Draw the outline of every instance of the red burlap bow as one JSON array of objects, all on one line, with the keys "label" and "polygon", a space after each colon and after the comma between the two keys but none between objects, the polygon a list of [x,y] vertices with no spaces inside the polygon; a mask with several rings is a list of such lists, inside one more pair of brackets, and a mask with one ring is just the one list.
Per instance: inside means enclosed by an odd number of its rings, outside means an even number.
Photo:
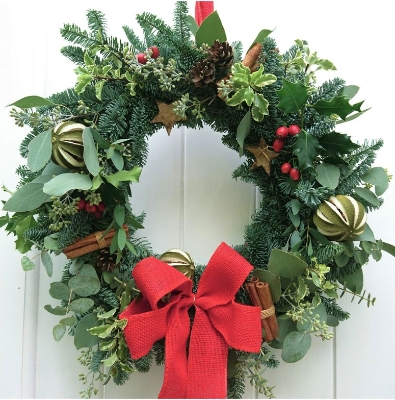
[{"label": "red burlap bow", "polygon": [[199,26],[200,26],[204,19],[210,14],[214,11],[214,2],[212,1],[196,1],[195,6],[195,19],[198,25]]},{"label": "red burlap bow", "polygon": [[[262,337],[260,314],[260,308],[234,302],[236,293],[253,267],[241,255],[222,242],[210,259],[200,279],[196,296],[192,292],[192,281],[173,267],[153,257],[146,258],[137,264],[133,271],[133,277],[143,296],[140,300],[135,300],[120,314],[119,318],[128,320],[124,333],[132,358],[137,359],[147,354],[156,341],[165,337],[165,368],[163,385],[158,398],[227,398],[227,359],[229,347],[247,352],[258,353],[261,347]],[[193,325],[191,330],[188,308],[195,306],[195,315]],[[161,300],[169,292],[171,295],[168,303]],[[187,354],[187,342],[190,335],[190,341]]]}]

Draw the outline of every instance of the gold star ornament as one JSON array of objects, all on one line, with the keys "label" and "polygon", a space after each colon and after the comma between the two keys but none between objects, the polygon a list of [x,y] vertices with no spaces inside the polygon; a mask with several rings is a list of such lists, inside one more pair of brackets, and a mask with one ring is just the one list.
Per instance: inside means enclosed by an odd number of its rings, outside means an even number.
[{"label": "gold star ornament", "polygon": [[270,175],[270,162],[280,154],[270,150],[265,140],[262,137],[260,140],[259,146],[248,146],[247,148],[255,157],[255,162],[252,164],[251,169],[254,169],[259,167],[263,167],[268,175]]},{"label": "gold star ornament", "polygon": [[164,125],[169,136],[175,122],[184,120],[187,118],[183,118],[178,116],[174,113],[172,104],[168,104],[161,101],[157,101],[157,105],[159,110],[158,114],[149,122],[154,123],[161,123]]}]

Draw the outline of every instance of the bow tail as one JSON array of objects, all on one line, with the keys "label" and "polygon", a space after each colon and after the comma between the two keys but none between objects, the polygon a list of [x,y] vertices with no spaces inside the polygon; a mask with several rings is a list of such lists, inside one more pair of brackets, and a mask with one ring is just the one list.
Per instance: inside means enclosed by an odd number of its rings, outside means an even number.
[{"label": "bow tail", "polygon": [[186,347],[188,338],[190,333],[190,321],[186,305],[179,304],[172,308],[168,315],[168,329],[166,333],[165,352],[165,368],[162,388],[159,394],[158,398],[178,399],[185,398],[188,378],[187,359]]},{"label": "bow tail", "polygon": [[222,336],[212,325],[206,312],[197,307],[190,341],[188,364],[188,383],[187,387],[186,398],[202,398],[206,399],[211,398],[227,398],[227,368],[228,346]]}]

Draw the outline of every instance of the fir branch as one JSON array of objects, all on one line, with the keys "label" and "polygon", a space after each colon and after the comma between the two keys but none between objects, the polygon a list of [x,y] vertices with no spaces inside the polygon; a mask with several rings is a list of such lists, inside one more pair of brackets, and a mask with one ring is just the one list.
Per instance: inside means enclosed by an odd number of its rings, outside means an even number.
[{"label": "fir branch", "polygon": [[64,27],[60,31],[62,37],[66,40],[73,43],[81,46],[86,49],[90,47],[96,46],[100,46],[101,42],[97,39],[92,38],[87,31],[83,30],[75,24],[64,24]]},{"label": "fir branch", "polygon": [[175,6],[173,13],[173,19],[174,23],[173,28],[174,33],[181,41],[185,42],[189,42],[191,33],[188,23],[188,6],[186,1],[176,1]]},{"label": "fir branch", "polygon": [[147,44],[143,42],[133,30],[129,27],[125,25],[122,27],[128,40],[129,40],[131,46],[131,50],[135,53],[141,52],[145,50],[147,46]]},{"label": "fir branch", "polygon": [[91,9],[87,11],[87,14],[88,26],[94,36],[99,36],[99,35],[103,38],[104,42],[106,37],[107,22],[105,18],[105,15],[100,11]]}]

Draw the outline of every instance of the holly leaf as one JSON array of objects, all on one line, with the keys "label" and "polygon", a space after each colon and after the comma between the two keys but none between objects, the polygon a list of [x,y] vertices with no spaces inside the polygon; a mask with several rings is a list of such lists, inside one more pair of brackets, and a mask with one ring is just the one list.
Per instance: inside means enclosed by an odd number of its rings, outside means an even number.
[{"label": "holly leaf", "polygon": [[322,147],[317,139],[303,130],[297,135],[297,140],[293,147],[293,153],[298,156],[299,168],[300,170],[312,167],[314,158],[316,158],[322,149]]},{"label": "holly leaf", "polygon": [[293,83],[283,78],[283,83],[282,88],[278,91],[279,99],[279,103],[277,107],[287,113],[299,112],[303,108],[307,101],[308,97],[307,87],[302,84],[301,82]]},{"label": "holly leaf", "polygon": [[319,140],[320,145],[324,148],[327,155],[330,156],[335,156],[338,154],[347,154],[352,152],[361,146],[352,142],[350,136],[336,132],[332,132],[328,134],[323,136]]},{"label": "holly leaf", "polygon": [[348,99],[342,96],[335,96],[331,101],[327,101],[321,100],[314,104],[313,107],[320,115],[330,116],[334,114],[338,115],[341,119],[345,120],[348,115],[354,112],[361,112],[361,107],[364,101],[351,105]]}]

